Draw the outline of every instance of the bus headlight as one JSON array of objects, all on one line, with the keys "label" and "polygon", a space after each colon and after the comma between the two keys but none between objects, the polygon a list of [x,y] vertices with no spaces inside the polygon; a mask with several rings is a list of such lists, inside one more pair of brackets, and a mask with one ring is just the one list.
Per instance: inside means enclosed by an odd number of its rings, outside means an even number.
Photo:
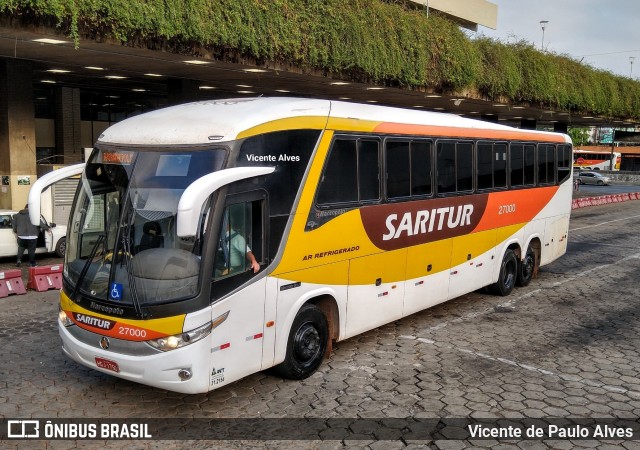
[{"label": "bus headlight", "polygon": [[67,315],[66,312],[59,307],[59,316],[58,318],[61,324],[65,327],[69,327],[75,324],[74,323]]},{"label": "bus headlight", "polygon": [[183,347],[196,342],[204,338],[210,334],[212,330],[221,324],[227,318],[229,311],[226,312],[226,313],[213,320],[213,321],[190,331],[179,334],[146,341],[147,344],[161,351],[168,351]]}]

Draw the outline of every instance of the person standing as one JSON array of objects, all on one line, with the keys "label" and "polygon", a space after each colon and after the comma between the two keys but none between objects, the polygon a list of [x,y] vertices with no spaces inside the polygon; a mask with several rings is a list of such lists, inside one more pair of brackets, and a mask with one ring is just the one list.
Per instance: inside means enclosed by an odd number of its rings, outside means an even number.
[{"label": "person standing", "polygon": [[17,237],[18,250],[17,255],[17,261],[16,266],[20,268],[25,248],[28,252],[30,266],[32,267],[36,266],[35,258],[35,254],[40,227],[33,225],[30,220],[29,216],[28,205],[25,205],[25,208],[13,216],[12,225],[14,233],[16,233]]}]

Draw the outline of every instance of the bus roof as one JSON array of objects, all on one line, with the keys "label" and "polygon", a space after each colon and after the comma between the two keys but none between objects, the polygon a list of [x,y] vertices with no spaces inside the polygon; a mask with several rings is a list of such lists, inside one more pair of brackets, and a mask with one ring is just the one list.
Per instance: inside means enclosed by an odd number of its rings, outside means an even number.
[{"label": "bus roof", "polygon": [[569,136],[532,130],[522,130],[494,123],[465,118],[451,114],[413,110],[375,105],[302,98],[278,97],[259,97],[202,101],[167,107],[129,118],[110,126],[99,138],[97,142],[126,145],[160,146],[167,145],[194,145],[230,141],[256,133],[281,129],[277,124],[270,130],[267,124],[276,124],[280,121],[290,119],[286,128],[329,128],[346,131],[375,132],[396,134],[431,134],[448,136],[493,137],[504,135],[505,139],[537,140],[559,142],[570,142]]}]

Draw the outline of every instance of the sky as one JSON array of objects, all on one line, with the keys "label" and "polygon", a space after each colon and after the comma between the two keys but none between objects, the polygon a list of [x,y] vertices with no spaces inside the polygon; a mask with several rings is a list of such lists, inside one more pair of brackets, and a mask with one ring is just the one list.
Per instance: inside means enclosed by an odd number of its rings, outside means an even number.
[{"label": "sky", "polygon": [[[544,49],[550,52],[567,55],[592,67],[605,70],[615,74],[640,80],[640,0],[487,0],[498,6],[498,18],[497,31],[479,25],[476,35],[482,35],[510,43],[524,40],[541,49],[543,33],[540,21],[547,20],[544,33]],[[632,64],[629,57],[635,58]]]}]

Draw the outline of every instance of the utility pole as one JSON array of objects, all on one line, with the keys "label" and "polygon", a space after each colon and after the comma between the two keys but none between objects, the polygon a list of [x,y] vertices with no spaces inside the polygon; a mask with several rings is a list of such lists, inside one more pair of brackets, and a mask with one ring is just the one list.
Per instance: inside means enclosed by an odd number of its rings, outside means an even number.
[{"label": "utility pole", "polygon": [[541,20],[540,23],[542,30],[542,34],[541,51],[545,52],[544,51],[544,36],[546,25],[550,22],[547,20]]}]

